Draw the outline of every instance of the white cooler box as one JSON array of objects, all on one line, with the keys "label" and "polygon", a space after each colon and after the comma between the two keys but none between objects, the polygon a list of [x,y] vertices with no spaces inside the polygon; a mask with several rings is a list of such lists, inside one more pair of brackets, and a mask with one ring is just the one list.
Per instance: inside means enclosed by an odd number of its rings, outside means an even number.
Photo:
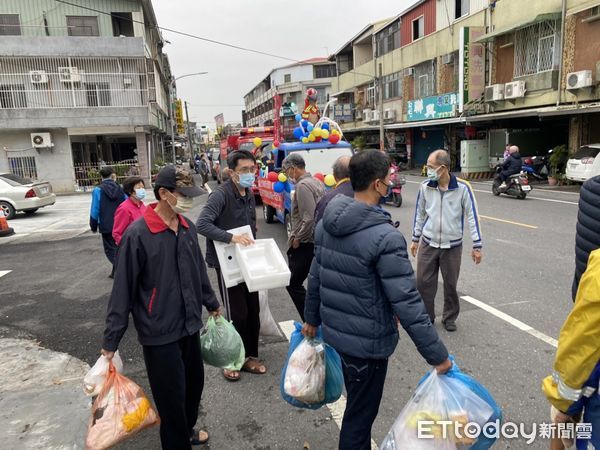
[{"label": "white cooler box", "polygon": [[[224,283],[227,288],[232,287],[244,282],[244,279],[237,260],[236,249],[235,251],[236,244],[231,243],[227,244],[220,242],[214,241],[216,251],[219,262]],[[229,233],[236,235],[241,234],[245,234],[252,238],[252,234],[251,227],[248,225],[246,226],[228,230]]]},{"label": "white cooler box", "polygon": [[285,287],[289,285],[291,274],[285,260],[274,239],[257,239],[253,245],[249,246],[236,245],[237,262],[239,265],[244,280],[250,292]]}]

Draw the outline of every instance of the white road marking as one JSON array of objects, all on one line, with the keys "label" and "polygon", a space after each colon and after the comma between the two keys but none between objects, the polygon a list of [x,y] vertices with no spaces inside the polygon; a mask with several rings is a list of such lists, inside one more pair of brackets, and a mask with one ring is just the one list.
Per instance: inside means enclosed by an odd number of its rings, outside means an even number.
[{"label": "white road marking", "polygon": [[507,306],[514,305],[530,303],[530,301],[516,301],[514,302],[510,302],[498,304],[494,304],[495,307]]},{"label": "white road marking", "polygon": [[487,304],[469,296],[462,296],[461,299],[478,307],[486,311],[500,319],[527,333],[548,344],[556,348],[558,344],[557,340],[543,333],[505,313]]},{"label": "white road marking", "polygon": [[[339,400],[333,403],[326,405],[330,412],[337,426],[341,429],[342,420],[346,406],[346,399],[344,395],[342,395]],[[279,322],[280,327],[289,342],[291,335],[295,330],[294,321],[290,320],[289,321]],[[376,443],[372,438],[371,442],[371,446],[372,450],[377,450],[378,448]]]},{"label": "white road marking", "polygon": [[211,194],[212,193],[212,189],[211,188],[208,184],[208,182],[205,186],[206,191],[207,189],[208,194]]},{"label": "white road marking", "polygon": [[0,271],[0,278],[10,273],[12,271],[10,270],[3,270],[5,271]]}]

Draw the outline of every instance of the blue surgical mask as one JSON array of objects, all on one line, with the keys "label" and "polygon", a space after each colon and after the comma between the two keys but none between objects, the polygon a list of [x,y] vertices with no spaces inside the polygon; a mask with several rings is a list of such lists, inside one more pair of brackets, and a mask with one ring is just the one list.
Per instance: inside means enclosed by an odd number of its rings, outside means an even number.
[{"label": "blue surgical mask", "polygon": [[135,189],[135,195],[139,200],[143,200],[146,196],[146,192],[144,188],[139,188]]},{"label": "blue surgical mask", "polygon": [[239,185],[245,188],[249,188],[253,186],[255,179],[255,174],[253,173],[250,173],[246,174],[240,174],[239,177]]},{"label": "blue surgical mask", "polygon": [[427,178],[433,181],[438,181],[440,177],[439,172],[438,174],[439,166],[438,169],[433,169],[428,167],[427,170]]}]

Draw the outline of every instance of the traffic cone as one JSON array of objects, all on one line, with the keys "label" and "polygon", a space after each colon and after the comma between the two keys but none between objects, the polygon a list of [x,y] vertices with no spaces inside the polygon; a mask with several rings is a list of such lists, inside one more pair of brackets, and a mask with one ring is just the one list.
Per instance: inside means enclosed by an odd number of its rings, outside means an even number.
[{"label": "traffic cone", "polygon": [[15,233],[13,228],[9,228],[7,220],[2,209],[0,209],[0,237],[10,236],[11,235]]}]

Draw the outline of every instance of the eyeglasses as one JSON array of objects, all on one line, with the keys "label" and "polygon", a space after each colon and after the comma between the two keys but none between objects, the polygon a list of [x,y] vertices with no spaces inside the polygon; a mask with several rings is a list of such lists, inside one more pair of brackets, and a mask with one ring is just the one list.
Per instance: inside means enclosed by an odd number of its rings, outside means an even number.
[{"label": "eyeglasses", "polygon": [[240,174],[251,174],[255,172],[256,171],[256,167],[254,166],[250,167],[243,167],[235,170],[235,172],[239,173]]}]

